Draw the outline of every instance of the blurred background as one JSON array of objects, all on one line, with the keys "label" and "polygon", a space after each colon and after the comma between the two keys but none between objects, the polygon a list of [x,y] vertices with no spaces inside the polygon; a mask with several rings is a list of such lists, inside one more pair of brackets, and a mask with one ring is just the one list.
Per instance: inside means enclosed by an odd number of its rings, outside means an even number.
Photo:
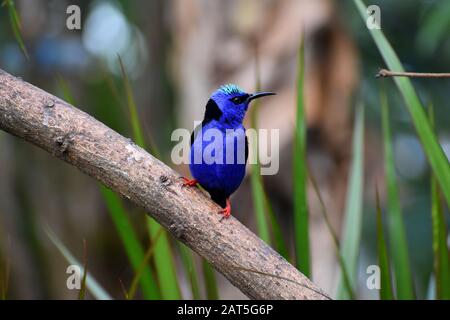
[{"label": "blurred background", "polygon": [[[333,227],[339,235],[343,219],[352,153],[353,112],[356,101],[362,100],[365,106],[364,175],[364,197],[357,294],[360,299],[378,298],[378,291],[366,288],[366,266],[377,263],[375,185],[380,189],[381,207],[385,208],[385,197],[379,92],[382,86],[389,97],[394,158],[417,298],[428,298],[433,263],[429,181],[430,169],[402,99],[392,81],[375,79],[376,72],[385,65],[352,1],[312,0],[192,0],[112,1],[15,0],[15,7],[21,21],[21,33],[29,58],[22,51],[15,36],[7,6],[0,7],[0,68],[72,103],[127,137],[133,138],[127,107],[127,83],[131,85],[144,137],[153,152],[184,176],[189,176],[188,166],[175,166],[170,161],[172,131],[177,128],[193,129],[193,121],[201,120],[208,97],[220,84],[234,82],[249,92],[255,91],[258,72],[262,90],[277,92],[276,98],[262,101],[257,113],[258,127],[280,129],[280,172],[276,175],[263,177],[265,190],[287,246],[288,260],[294,254],[292,220],[293,210],[292,151],[295,126],[298,48],[304,31],[306,64],[305,85],[308,166],[317,183]],[[7,299],[76,299],[79,292],[67,289],[67,262],[46,234],[48,227],[79,261],[83,261],[83,238],[87,248],[86,264],[90,273],[113,298],[124,299],[124,288],[131,286],[135,271],[112,211],[118,208],[125,212],[143,250],[147,250],[149,239],[142,212],[123,200],[115,207],[97,182],[43,151],[4,132],[0,133],[0,273],[3,283],[8,283]],[[445,0],[403,0],[399,1],[370,1],[381,7],[381,27],[407,70],[426,72],[450,72],[450,2]],[[320,213],[320,203],[308,184],[312,280],[332,296],[336,287],[339,269],[330,233]],[[178,294],[171,297],[188,299],[197,298],[191,282],[196,278],[200,298],[206,296],[205,263],[168,235],[164,235],[167,244],[166,259],[173,264]],[[448,157],[450,152],[449,80],[413,80],[424,105],[433,103],[439,140]],[[232,199],[234,216],[251,229],[257,231],[250,178],[247,178]],[[219,299],[234,299],[246,297],[219,274],[215,274]],[[69,30],[66,26],[67,6],[77,4],[81,10],[81,30]],[[149,262],[151,271],[158,272],[158,256]],[[119,61],[119,55],[128,76],[125,81]],[[135,298],[144,298],[139,289]]]}]

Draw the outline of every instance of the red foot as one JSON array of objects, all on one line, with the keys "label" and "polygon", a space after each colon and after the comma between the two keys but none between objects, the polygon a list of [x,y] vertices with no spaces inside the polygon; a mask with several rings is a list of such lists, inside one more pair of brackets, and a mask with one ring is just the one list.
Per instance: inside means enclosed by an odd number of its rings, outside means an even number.
[{"label": "red foot", "polygon": [[228,218],[231,214],[231,204],[229,199],[227,199],[226,202],[226,207],[218,212],[222,214],[223,214],[223,218]]},{"label": "red foot", "polygon": [[190,179],[183,177],[181,178],[184,180],[183,187],[188,186],[196,186],[198,183],[199,182],[195,179],[190,180]]}]

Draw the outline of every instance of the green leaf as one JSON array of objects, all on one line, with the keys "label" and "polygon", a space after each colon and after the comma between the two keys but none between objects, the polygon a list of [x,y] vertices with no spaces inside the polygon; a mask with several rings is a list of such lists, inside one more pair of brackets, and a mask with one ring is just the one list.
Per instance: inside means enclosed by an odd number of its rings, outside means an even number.
[{"label": "green leaf", "polygon": [[[408,110],[410,114],[426,155],[440,186],[448,205],[450,205],[450,167],[449,162],[442,149],[432,129],[420,100],[413,87],[409,78],[405,77],[394,77],[394,81],[402,95]],[[404,72],[403,67],[395,52],[385,37],[381,29],[369,29],[377,47],[389,69],[398,72]],[[366,7],[361,0],[354,0],[355,5],[359,10],[361,16],[364,22],[366,19]]]},{"label": "green leaf", "polygon": [[[268,216],[266,213],[266,204],[268,200],[264,191],[263,180],[260,173],[261,169],[259,161],[258,138],[256,137],[251,145],[252,151],[256,159],[256,163],[252,164],[251,177],[250,175],[251,181],[252,197],[257,227],[257,233],[260,238],[267,243],[271,244],[270,232],[268,220]],[[251,112],[251,127],[256,130],[258,128],[257,117],[259,106],[259,102],[257,99],[253,104]],[[259,62],[256,58],[255,71],[256,69],[256,91],[260,90]]]},{"label": "green leaf", "polygon": [[179,241],[178,246],[180,253],[182,259],[191,287],[192,296],[194,300],[199,300],[201,299],[197,276],[197,272],[195,267],[194,258],[190,248],[180,242]]},{"label": "green leaf", "polygon": [[[151,139],[149,139],[149,144],[148,146],[144,137],[142,126],[139,117],[138,110],[136,105],[134,96],[128,75],[126,71],[120,56],[118,57],[124,85],[127,101],[128,110],[130,118],[133,135],[136,144],[145,149],[149,148],[149,152],[157,158],[161,158],[158,148],[153,144]],[[111,87],[111,83],[109,82],[110,87],[113,92],[114,88],[115,87]]]},{"label": "green leaf", "polygon": [[383,226],[382,215],[379,197],[378,189],[376,189],[376,199],[377,229],[377,245],[378,261],[380,269],[381,284],[380,293],[380,300],[393,300],[394,298],[392,290],[391,276],[390,271],[390,266],[387,249],[384,233]]},{"label": "green leaf", "polygon": [[15,38],[20,48],[27,59],[29,60],[29,56],[22,37],[21,32],[22,27],[21,26],[20,18],[15,7],[14,1],[12,0],[5,0],[2,4],[2,6],[6,6],[8,10],[10,19],[11,27],[13,31],[14,35]]},{"label": "green leaf", "polygon": [[[144,249],[139,241],[134,229],[130,222],[126,211],[120,198],[112,191],[100,184],[100,190],[109,212],[123,244],[129,260],[135,272],[137,272],[141,263],[144,259]],[[140,281],[144,297],[147,299],[159,299],[160,297],[156,280],[149,267],[147,267],[140,278]]]},{"label": "green leaf", "polygon": [[353,300],[355,296],[350,282],[350,278],[340,250],[340,246],[337,234],[334,230],[328,215],[326,207],[315,179],[312,173],[309,176],[314,190],[317,197],[319,201],[321,208],[320,212],[321,212],[324,219],[326,223],[327,228],[332,238],[334,246],[335,253],[342,273],[343,279],[343,285],[344,285],[348,295]]},{"label": "green leaf", "polygon": [[[269,244],[271,243],[269,228],[267,217],[265,209],[265,199],[264,201],[265,193],[263,187],[262,177],[260,175],[260,167],[259,163],[254,163],[256,164],[252,164],[251,181],[252,195],[253,203],[255,211],[257,227],[257,233],[260,238],[264,241]],[[256,139],[255,140],[255,144],[253,147],[253,152],[257,152]]]},{"label": "green leaf", "polygon": [[0,251],[0,300],[6,300],[7,298],[9,285],[10,277],[10,271],[11,267],[10,258],[8,257],[3,257]]},{"label": "green leaf", "polygon": [[206,259],[202,259],[202,263],[203,275],[204,278],[206,295],[208,300],[218,300],[219,298],[218,290],[216,281],[215,272],[213,268]]},{"label": "green leaf", "polygon": [[282,233],[281,227],[277,220],[275,213],[269,200],[266,192],[263,189],[264,193],[265,207],[266,207],[270,221],[270,226],[272,238],[272,242],[275,246],[276,251],[282,255],[286,260],[290,260],[289,254],[286,242],[283,236],[283,231]]},{"label": "green leaf", "polygon": [[182,299],[178,283],[178,279],[174,262],[172,249],[171,249],[167,233],[154,219],[148,218],[146,220],[150,236],[154,237],[157,233],[161,232],[160,240],[155,244],[155,257],[154,261],[158,276],[162,299],[175,300]]},{"label": "green leaf", "polygon": [[307,170],[306,151],[306,125],[304,101],[304,42],[302,38],[298,54],[297,87],[297,104],[296,125],[294,139],[293,166],[294,225],[295,248],[296,258],[296,266],[306,277],[311,277],[310,247],[309,238],[309,218],[307,196],[307,178],[308,174]]},{"label": "green leaf", "polygon": [[435,176],[433,174],[431,179],[432,217],[433,239],[434,269],[436,280],[436,298],[441,299],[450,300],[450,264],[447,243],[447,233],[439,189]]},{"label": "green leaf", "polygon": [[409,252],[405,228],[401,209],[395,172],[395,167],[393,155],[393,150],[389,119],[389,110],[387,97],[383,90],[380,97],[381,105],[382,122],[384,153],[385,179],[387,184],[388,208],[388,228],[391,252],[396,284],[396,290],[398,299],[414,299],[414,287],[412,274],[409,259]]},{"label": "green leaf", "polygon": [[70,104],[73,105],[75,105],[75,100],[72,94],[68,84],[67,82],[62,76],[58,75],[57,78],[57,82],[62,95],[63,100],[64,100]]},{"label": "green leaf", "polygon": [[[67,261],[69,264],[73,265],[82,266],[79,262],[63,244],[51,230],[48,227],[44,230],[51,241]],[[112,300],[112,298],[99,284],[89,272],[87,272],[86,279],[86,287],[96,299],[101,300]],[[84,268],[82,268],[82,272],[84,272]]]},{"label": "green leaf", "polygon": [[84,239],[83,238],[84,255],[83,253],[84,267],[82,280],[81,287],[79,293],[78,299],[80,300],[84,300],[85,298],[86,287],[87,271],[87,249],[86,240]]},{"label": "green leaf", "polygon": [[[431,174],[431,201],[432,207],[431,207],[433,239],[434,270],[436,281],[436,297],[440,299],[450,300],[450,267],[449,254],[447,244],[447,233],[443,207],[441,201],[441,194],[435,175]],[[430,105],[429,112],[430,121],[433,127],[434,125],[434,117],[432,105]]]},{"label": "green leaf", "polygon": [[[129,291],[124,293],[127,299],[128,300],[132,300],[134,297],[137,290],[137,286],[145,271],[148,267],[148,264],[153,253],[155,248],[155,244],[157,243],[162,232],[158,232],[158,234],[152,239],[151,240],[148,248],[142,261],[135,274],[131,283]],[[162,231],[163,229],[159,230]]]},{"label": "green leaf", "polygon": [[439,2],[435,2],[425,16],[423,20],[419,25],[419,31],[416,38],[416,45],[417,51],[426,54],[424,55],[431,56],[436,51],[437,47],[443,43],[448,35],[450,24],[450,1],[441,1]]},{"label": "green leaf", "polygon": [[[353,133],[353,154],[349,182],[347,190],[345,216],[343,234],[341,245],[341,251],[345,264],[345,268],[349,274],[351,287],[356,288],[357,267],[361,234],[363,195],[363,173],[364,151],[364,106],[359,103],[356,109],[354,132]],[[343,280],[342,272],[341,270],[339,281],[337,295],[338,299],[347,299],[350,297],[346,289]]]}]

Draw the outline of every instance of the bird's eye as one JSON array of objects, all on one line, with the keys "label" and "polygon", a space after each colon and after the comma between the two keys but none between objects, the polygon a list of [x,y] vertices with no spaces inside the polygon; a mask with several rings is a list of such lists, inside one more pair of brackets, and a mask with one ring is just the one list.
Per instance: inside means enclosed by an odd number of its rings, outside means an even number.
[{"label": "bird's eye", "polygon": [[240,96],[237,96],[230,99],[235,105],[238,105],[246,101],[248,97],[248,95],[244,95]]}]

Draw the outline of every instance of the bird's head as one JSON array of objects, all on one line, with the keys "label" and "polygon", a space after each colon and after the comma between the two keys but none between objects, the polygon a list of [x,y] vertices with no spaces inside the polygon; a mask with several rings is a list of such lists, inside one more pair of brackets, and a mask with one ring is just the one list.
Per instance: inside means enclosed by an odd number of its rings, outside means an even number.
[{"label": "bird's head", "polygon": [[205,119],[214,119],[229,123],[242,123],[243,119],[251,101],[261,97],[276,94],[272,92],[262,92],[251,94],[247,93],[235,84],[225,84],[218,88],[212,95],[206,107],[205,115]]}]

